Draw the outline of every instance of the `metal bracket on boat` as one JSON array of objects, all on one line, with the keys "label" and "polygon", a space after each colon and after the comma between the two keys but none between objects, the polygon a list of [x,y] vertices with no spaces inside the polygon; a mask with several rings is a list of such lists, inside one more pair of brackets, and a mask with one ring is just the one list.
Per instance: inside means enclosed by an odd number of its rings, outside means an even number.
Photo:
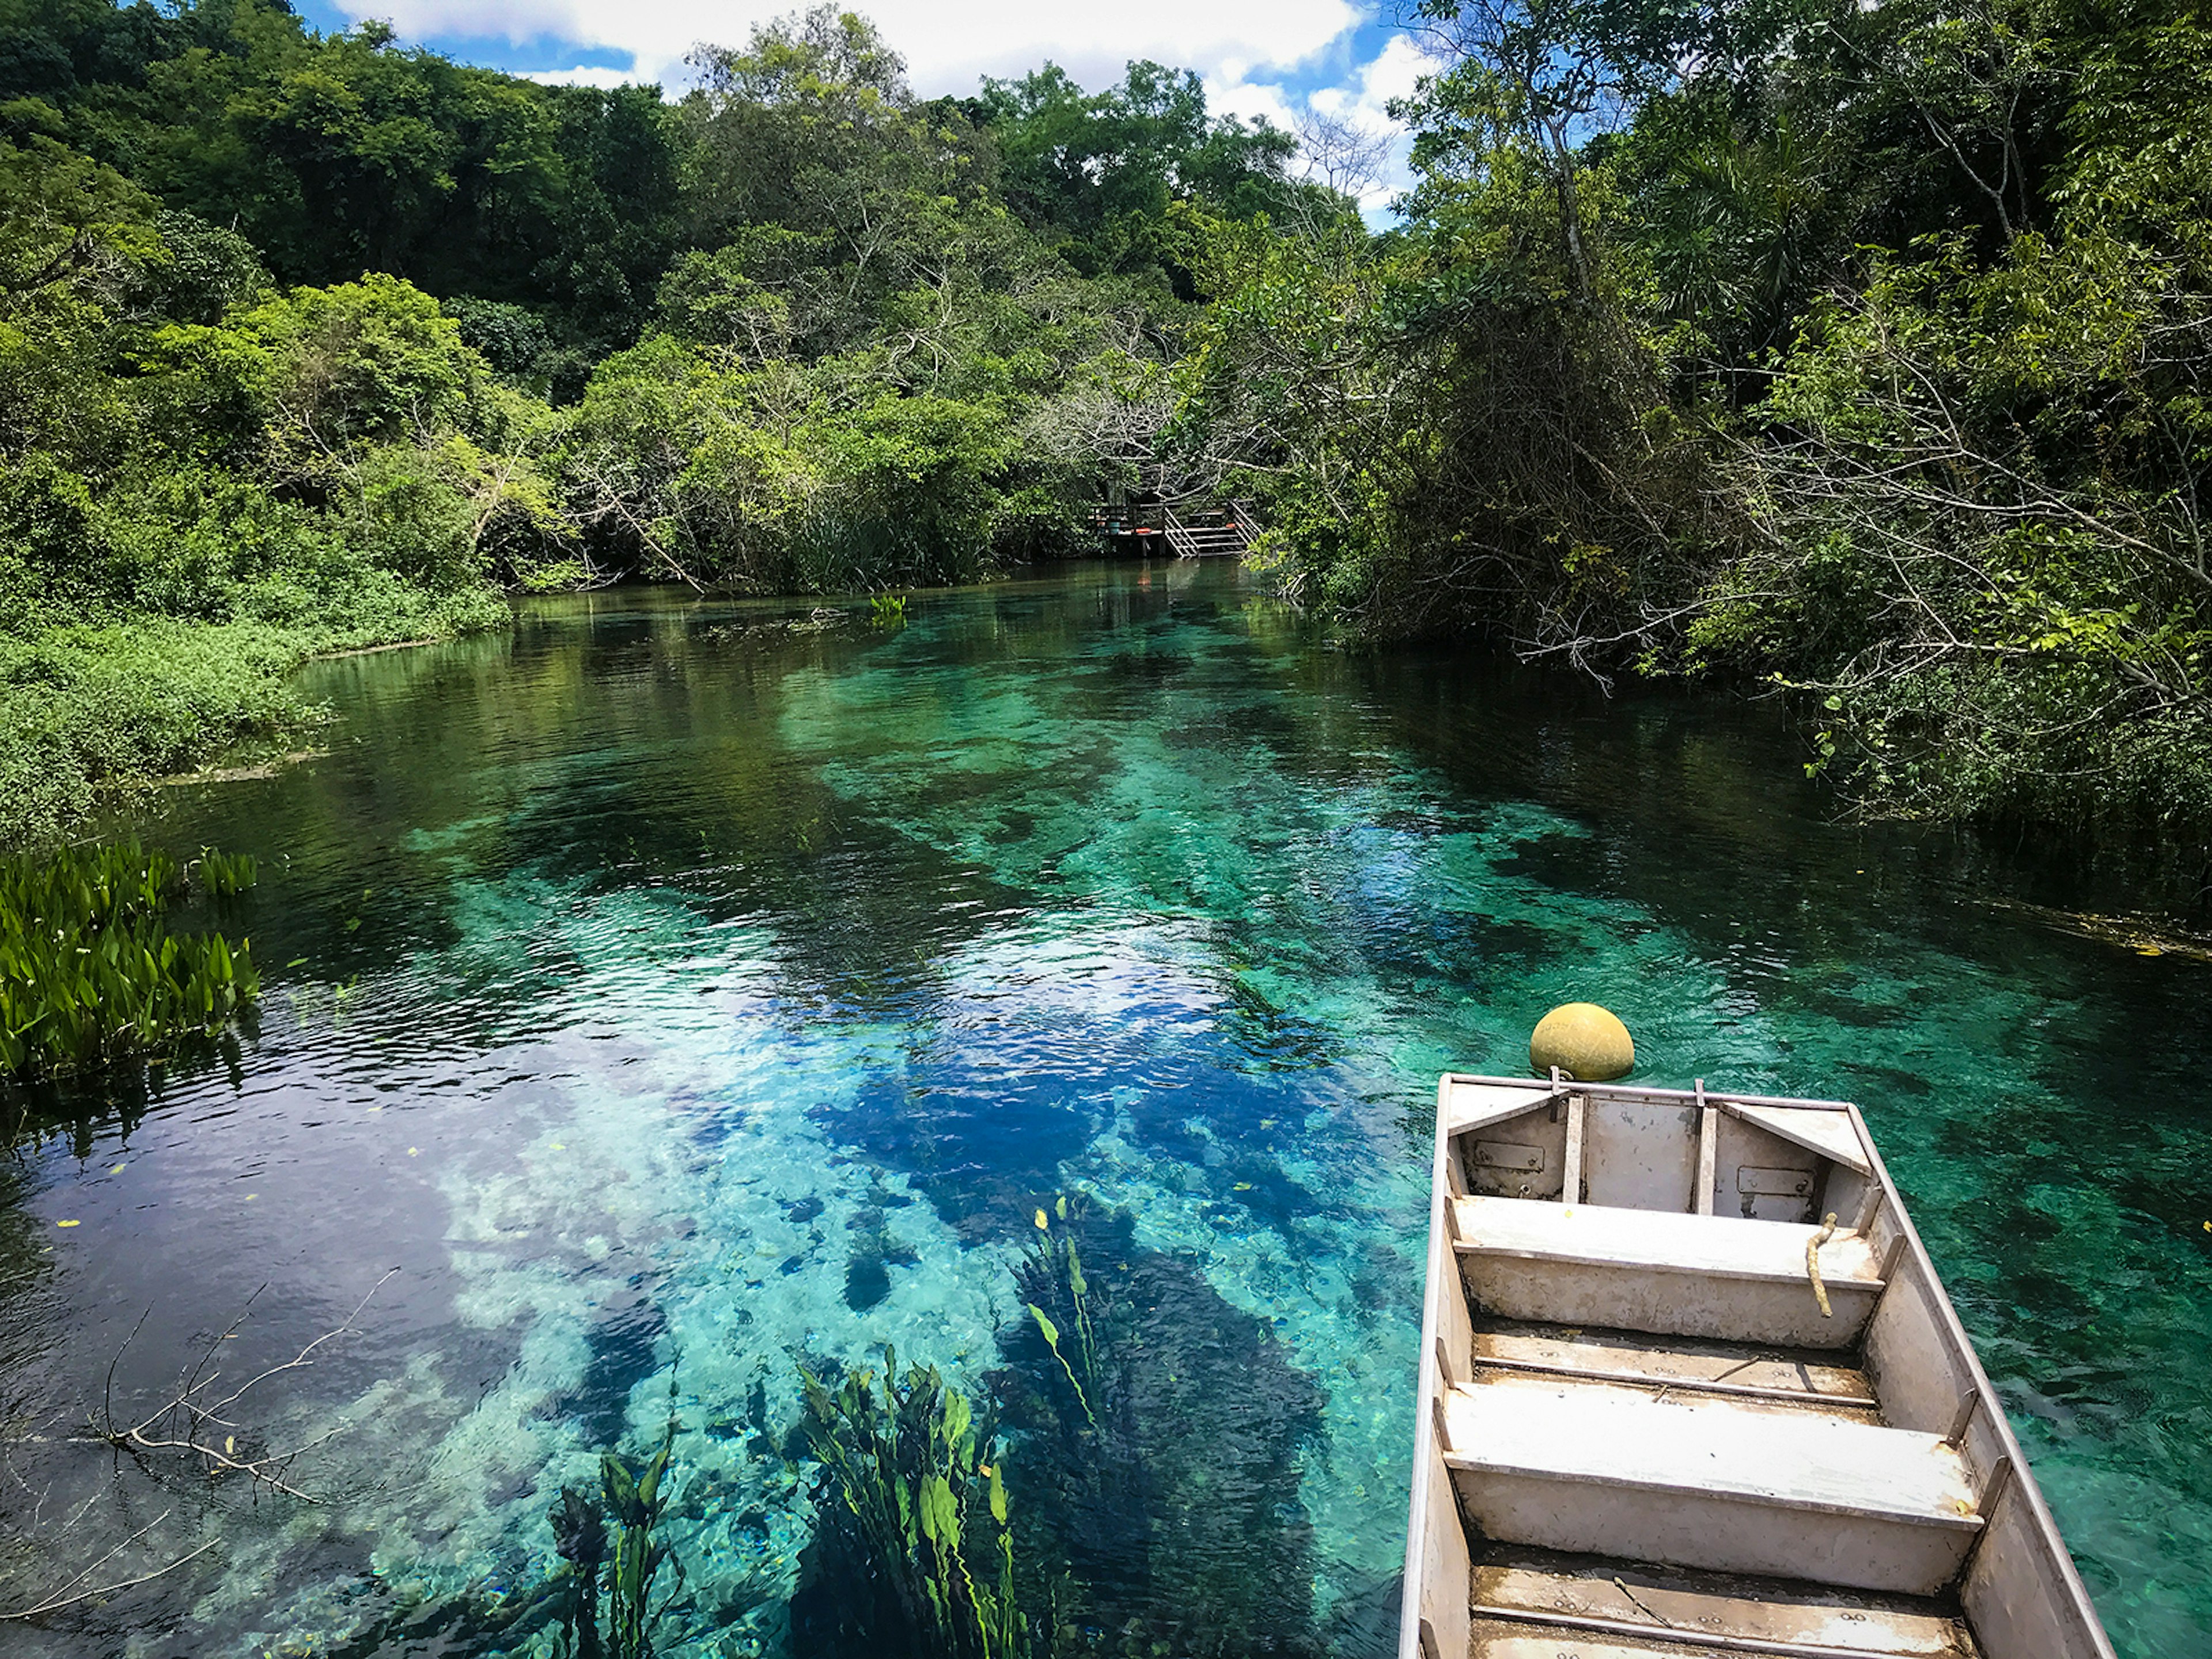
[{"label": "metal bracket on boat", "polygon": [[1557,1066],[1549,1067],[1549,1091],[1536,1104],[1550,1106],[1553,1113],[1552,1121],[1556,1121],[1559,1109],[1570,1102],[1577,1091],[1577,1086],[1571,1079]]},{"label": "metal bracket on boat", "polygon": [[1981,1404],[1979,1388],[1969,1388],[1950,1430],[1942,1443],[1955,1450],[1961,1448],[1971,1424]]}]

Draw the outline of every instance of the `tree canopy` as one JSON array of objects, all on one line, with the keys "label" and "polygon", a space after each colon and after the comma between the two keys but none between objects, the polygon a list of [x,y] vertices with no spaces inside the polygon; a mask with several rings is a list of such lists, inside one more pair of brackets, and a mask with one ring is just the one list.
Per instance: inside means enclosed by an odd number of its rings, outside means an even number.
[{"label": "tree canopy", "polygon": [[[296,714],[274,677],[307,652],[496,622],[498,586],[550,587],[631,574],[752,591],[859,589],[975,577],[1012,559],[1081,548],[1103,483],[1152,457],[1192,291],[1182,209],[1249,220],[1284,192],[1287,137],[1209,118],[1194,78],[1137,64],[1125,88],[1077,101],[1145,135],[1110,214],[1067,227],[1009,196],[1033,116],[990,101],[918,100],[897,55],[866,19],[822,7],[695,54],[696,87],[672,103],[655,87],[550,88],[400,46],[383,25],[319,35],[279,0],[191,0],[173,6],[0,0],[0,835],[54,828],[112,779],[173,767],[218,741],[276,730]],[[125,664],[165,712],[117,702],[107,670]],[[175,628],[199,629],[204,652],[179,652]]]},{"label": "tree canopy", "polygon": [[1428,0],[1417,18],[1438,65],[1407,106],[1416,173],[1401,232],[1374,241],[1211,231],[1183,380],[1188,440],[1271,511],[1273,553],[1285,587],[1370,636],[1470,629],[1596,672],[1729,676],[1784,691],[1804,714],[1814,769],[1865,810],[2158,827],[2201,848],[2212,824],[2212,714],[2203,674],[2212,635],[2201,504],[2212,453],[2202,388],[2212,365],[2212,201],[2190,124],[2212,105],[2212,40],[2193,8],[2152,0],[2081,5],[2046,0],[1762,0],[1692,8],[1647,0]]}]

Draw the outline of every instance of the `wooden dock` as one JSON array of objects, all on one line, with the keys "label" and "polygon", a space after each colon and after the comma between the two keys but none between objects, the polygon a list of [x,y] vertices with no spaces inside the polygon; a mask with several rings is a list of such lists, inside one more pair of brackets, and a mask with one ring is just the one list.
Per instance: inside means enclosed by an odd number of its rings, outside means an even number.
[{"label": "wooden dock", "polygon": [[1179,558],[1242,557],[1249,550],[1260,528],[1248,503],[1186,499],[1175,504],[1160,500],[1102,510],[1094,520],[1108,551],[1152,551],[1162,548]]}]

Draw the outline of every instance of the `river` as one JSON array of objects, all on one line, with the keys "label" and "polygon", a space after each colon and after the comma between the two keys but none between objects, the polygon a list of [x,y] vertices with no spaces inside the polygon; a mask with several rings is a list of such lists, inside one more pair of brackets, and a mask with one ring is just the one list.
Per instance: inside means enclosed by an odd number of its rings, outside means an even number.
[{"label": "river", "polygon": [[[333,712],[319,757],[263,779],[174,790],[141,827],[150,840],[253,854],[263,874],[241,916],[268,988],[257,1031],[230,1057],[180,1068],[145,1097],[75,1097],[76,1124],[21,1148],[0,1179],[0,1404],[8,1437],[0,1564],[7,1606],[34,1601],[124,1537],[139,1571],[215,1543],[152,1583],[0,1636],[24,1656],[552,1652],[550,1631],[487,1632],[556,1563],[547,1509],[614,1446],[635,1460],[676,1420],[659,1651],[688,1656],[801,1651],[827,1586],[810,1579],[798,1370],[927,1361],[979,1401],[1047,1388],[1015,1276],[1044,1211],[1073,1199],[1093,1274],[1142,1313],[1125,1516],[1073,1504],[1063,1470],[1010,1430],[1000,1450],[1023,1552],[1106,1585],[1066,1615],[1093,1650],[1373,1653],[1395,1622],[1435,1075],[1444,1067],[1519,1072],[1534,1021],[1560,1000],[1604,1001],[1633,1028],[1646,1080],[1855,1098],[1865,1109],[2124,1656],[2212,1652],[2212,965],[2070,936],[2032,907],[2080,898],[2028,854],[1920,830],[1839,826],[1771,711],[1678,691],[1623,693],[1453,653],[1346,654],[1223,567],[1116,565],[915,597],[903,625],[872,626],[866,611],[618,592],[529,604],[512,635],[314,665],[306,684]],[[348,1321],[351,1328],[223,1413],[253,1455],[319,1438],[287,1468],[306,1499],[136,1468],[70,1431],[161,1393],[203,1349],[239,1382]]]}]

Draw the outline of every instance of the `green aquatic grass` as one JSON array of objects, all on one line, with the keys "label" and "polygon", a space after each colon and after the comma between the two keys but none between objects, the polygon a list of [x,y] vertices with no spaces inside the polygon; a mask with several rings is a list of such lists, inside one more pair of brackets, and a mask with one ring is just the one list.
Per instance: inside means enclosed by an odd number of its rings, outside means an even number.
[{"label": "green aquatic grass", "polygon": [[218,622],[149,615],[99,625],[57,626],[24,633],[0,624],[0,848],[47,843],[72,830],[102,805],[166,776],[189,772],[242,746],[263,751],[297,742],[323,722],[327,711],[297,690],[293,672],[318,653],[502,628],[510,615],[502,596],[488,588],[447,595],[424,594],[387,581],[369,603],[356,594],[295,590],[264,597],[278,621],[252,617]]},{"label": "green aquatic grass", "polygon": [[222,932],[180,933],[168,929],[167,912],[191,885],[216,898],[232,898],[256,882],[254,860],[210,852],[182,868],[167,854],[131,841],[21,855],[0,863],[0,1076],[21,1079],[84,1070],[131,1056],[156,1056],[225,1029],[259,996],[259,978],[245,938],[233,945]]},{"label": "green aquatic grass", "polygon": [[1099,1389],[1096,1332],[1091,1315],[1089,1285],[1083,1273],[1079,1246],[1071,1229],[1069,1200],[1064,1193],[1056,1197],[1051,1217],[1042,1206],[1035,1212],[1035,1226],[1040,1237],[1030,1242],[1018,1274],[1023,1288],[1050,1299],[1072,1328],[1073,1359],[1061,1348],[1060,1328],[1037,1300],[1024,1304],[1054,1358],[1073,1389],[1077,1403],[1092,1430],[1099,1426],[1091,1400]]},{"label": "green aquatic grass", "polygon": [[606,1513],[615,1524],[607,1579],[609,1649],[613,1659],[651,1659],[652,1595],[654,1580],[671,1556],[666,1544],[653,1537],[668,1501],[664,1488],[677,1436],[675,1375],[671,1371],[669,1419],[658,1450],[635,1472],[617,1453],[607,1451],[601,1457],[601,1495]]},{"label": "green aquatic grass", "polygon": [[895,1349],[886,1345],[880,1386],[869,1369],[850,1370],[836,1389],[802,1367],[805,1434],[823,1473],[815,1501],[818,1524],[810,1551],[811,1582],[802,1582],[799,1596],[823,1605],[816,1636],[828,1653],[904,1653],[920,1659],[1030,1659],[1050,1652],[1050,1620],[1039,1640],[1018,1595],[1007,1490],[989,1426],[978,1423],[969,1400],[933,1366],[909,1365],[901,1378]]}]

